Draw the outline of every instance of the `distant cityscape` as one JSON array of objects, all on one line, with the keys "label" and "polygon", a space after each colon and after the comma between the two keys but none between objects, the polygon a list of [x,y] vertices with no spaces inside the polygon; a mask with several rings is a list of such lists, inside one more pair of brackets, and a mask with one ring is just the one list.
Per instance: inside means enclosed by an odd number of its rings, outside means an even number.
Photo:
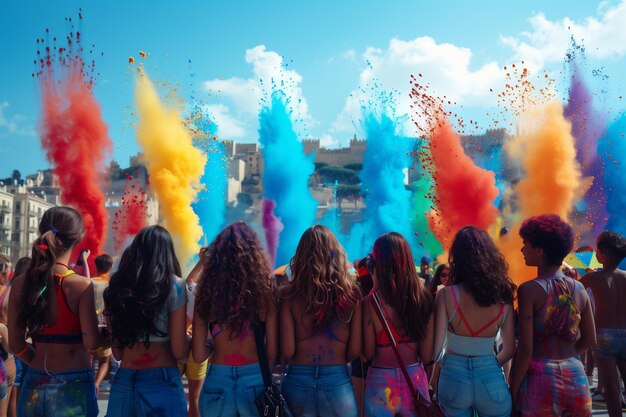
[{"label": "distant cityscape", "polygon": [[[9,178],[0,179],[0,252],[15,262],[21,257],[29,255],[32,243],[38,235],[38,225],[42,215],[48,208],[62,204],[58,179],[51,168],[24,176],[15,169]],[[355,134],[346,148],[328,149],[321,146],[320,140],[306,140],[302,141],[306,155],[314,154],[315,171],[308,182],[312,196],[318,201],[318,215],[322,215],[329,207],[336,207],[345,213],[359,212],[364,206],[360,185],[359,172],[362,168],[364,154],[366,150],[366,141],[358,139]],[[255,143],[240,143],[225,141],[224,145],[229,163],[226,194],[227,222],[243,218],[253,221],[259,217],[264,163],[259,145]],[[102,178],[105,194],[105,206],[109,213],[108,235],[104,247],[111,254],[113,249],[112,223],[115,213],[122,205],[122,197],[127,186],[131,182],[145,190],[148,224],[160,223],[159,204],[150,188],[147,170],[141,161],[141,154],[130,158],[130,166],[124,169],[114,160],[110,162],[107,178]],[[462,136],[465,151],[476,160],[490,154],[490,148],[501,146],[506,133],[502,128],[479,136]],[[415,180],[419,170],[407,169],[405,180],[407,186]],[[420,146],[416,140],[416,150]]]}]

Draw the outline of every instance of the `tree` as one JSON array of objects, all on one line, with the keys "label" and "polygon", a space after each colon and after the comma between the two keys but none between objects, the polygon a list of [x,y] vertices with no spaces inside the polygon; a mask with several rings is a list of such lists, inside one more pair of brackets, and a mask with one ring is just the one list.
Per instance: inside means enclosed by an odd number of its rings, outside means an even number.
[{"label": "tree", "polygon": [[329,165],[328,163],[324,162],[315,162],[314,165],[316,171],[320,169]]},{"label": "tree", "polygon": [[349,169],[355,171],[361,171],[363,168],[363,163],[351,163],[344,165],[344,168]]},{"label": "tree", "polygon": [[323,180],[330,183],[334,183],[336,180],[340,183],[346,183],[350,181],[353,177],[357,175],[356,171],[337,166],[327,166],[318,170],[319,173]]},{"label": "tree", "polygon": [[12,177],[11,175],[12,180],[17,180],[18,182],[21,180],[22,176],[21,172],[18,170],[16,169],[12,171]]},{"label": "tree", "polygon": [[109,176],[110,180],[118,180],[122,178],[122,170],[118,162],[112,159],[109,165]]},{"label": "tree", "polygon": [[349,200],[354,202],[355,208],[356,210],[357,201],[362,197],[361,188],[359,185],[348,185],[342,184],[338,186],[336,195],[337,197],[338,203],[343,199]]}]

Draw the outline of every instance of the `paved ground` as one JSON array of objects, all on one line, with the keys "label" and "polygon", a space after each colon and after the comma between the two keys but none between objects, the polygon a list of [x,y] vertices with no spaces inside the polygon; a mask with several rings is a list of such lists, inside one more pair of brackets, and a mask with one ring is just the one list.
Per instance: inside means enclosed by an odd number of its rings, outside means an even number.
[{"label": "paved ground", "polygon": [[[100,410],[99,417],[104,417],[106,414],[106,409],[108,402],[108,390],[102,390],[98,398],[98,404]],[[608,416],[604,403],[600,402],[594,402],[592,416]],[[183,384],[187,394],[187,381],[185,377],[183,379]],[[597,386],[597,373],[594,377],[594,382],[593,387]],[[626,410],[624,410],[623,415],[626,415]]]}]

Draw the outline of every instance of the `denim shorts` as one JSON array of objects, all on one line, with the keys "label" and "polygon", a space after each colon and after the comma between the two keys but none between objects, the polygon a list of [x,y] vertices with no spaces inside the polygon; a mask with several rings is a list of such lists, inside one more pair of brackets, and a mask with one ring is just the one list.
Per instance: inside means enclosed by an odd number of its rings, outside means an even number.
[{"label": "denim shorts", "polygon": [[136,370],[125,368],[119,368],[111,387],[107,412],[107,417],[146,417],[151,416],[187,417],[187,404],[180,374],[177,367],[170,368],[156,368]]},{"label": "denim shorts", "polygon": [[[383,368],[371,366],[369,369],[366,380],[365,398],[363,407],[364,415],[368,417],[393,417],[399,415],[404,417],[415,416],[415,413],[412,396],[403,373],[400,368]],[[424,398],[430,400],[428,380],[424,369],[421,363],[405,366],[414,386]]]},{"label": "denim shorts", "polygon": [[14,356],[14,357],[16,372],[13,384],[14,387],[19,388],[21,387],[23,380],[24,374],[28,366],[25,362],[22,361],[18,358]]},{"label": "denim shorts", "polygon": [[312,417],[323,416],[358,417],[358,412],[351,379],[346,365],[327,365],[323,366],[305,365],[291,365],[287,367],[285,376],[282,382],[282,393],[295,416]]},{"label": "denim shorts", "polygon": [[509,389],[502,369],[498,363],[495,355],[472,357],[466,357],[447,353],[443,361],[438,384],[438,401],[449,417],[470,417],[476,412],[482,416],[510,416],[512,409],[512,401]]},{"label": "denim shorts", "polygon": [[587,377],[581,360],[577,357],[563,359],[532,358],[525,378],[520,386],[519,397],[516,406],[522,417],[538,417],[556,415],[565,415],[575,417],[586,417],[591,415],[592,405]]},{"label": "denim shorts", "polygon": [[626,329],[608,328],[596,328],[597,340],[597,344],[593,348],[594,357],[598,359],[610,358],[614,358],[622,361],[626,361]]},{"label": "denim shorts", "polygon": [[259,363],[240,366],[236,366],[209,364],[207,374],[199,398],[199,409],[202,417],[255,417],[259,415],[255,405],[254,401],[264,390],[264,385],[259,365]]},{"label": "denim shorts", "polygon": [[93,369],[89,368],[56,372],[47,372],[28,367],[24,374],[20,395],[18,400],[17,413],[18,417],[42,417],[71,416],[96,417],[98,413],[98,407],[95,390]]}]

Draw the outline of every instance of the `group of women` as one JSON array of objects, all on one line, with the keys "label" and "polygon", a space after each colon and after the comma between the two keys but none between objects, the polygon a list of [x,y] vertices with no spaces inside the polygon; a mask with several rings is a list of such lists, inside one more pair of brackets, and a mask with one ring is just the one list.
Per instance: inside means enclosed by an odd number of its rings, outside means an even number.
[{"label": "group of women", "polygon": [[[187,292],[170,234],[161,226],[151,226],[141,231],[124,253],[104,295],[108,328],[98,329],[91,281],[68,267],[71,251],[82,239],[84,231],[80,214],[68,207],[54,207],[43,214],[27,272],[14,278],[9,303],[10,351],[28,364],[17,408],[19,416],[96,416],[98,412],[89,352],[110,344],[121,364],[111,388],[107,416],[186,416],[187,407],[177,363],[191,356],[198,363],[212,357],[198,405],[202,416],[258,416],[254,400],[265,390],[254,333],[263,332],[268,362],[286,364],[280,391],[295,416],[416,416],[410,383],[424,399],[431,400],[430,382],[434,367],[441,367],[434,394],[447,416],[508,416],[515,412],[525,416],[590,415],[591,404],[585,373],[577,355],[595,343],[595,331],[587,294],[579,283],[560,274],[560,264],[573,245],[572,228],[556,216],[540,216],[526,220],[520,231],[526,263],[538,268],[538,278],[519,287],[519,331],[517,347],[513,306],[516,288],[508,275],[506,262],[487,232],[470,226],[459,231],[449,252],[449,285],[432,294],[418,276],[407,239],[393,231],[378,238],[365,262],[374,286],[364,298],[350,271],[345,252],[329,228],[316,224],[305,231],[290,263],[291,278],[278,287],[256,233],[242,221],[226,227],[199,255],[192,335],[186,333]],[[357,404],[347,364],[373,360],[366,374],[364,404]],[[512,374],[508,379],[502,368],[516,353]],[[410,380],[405,379],[398,360],[404,362]]]}]

